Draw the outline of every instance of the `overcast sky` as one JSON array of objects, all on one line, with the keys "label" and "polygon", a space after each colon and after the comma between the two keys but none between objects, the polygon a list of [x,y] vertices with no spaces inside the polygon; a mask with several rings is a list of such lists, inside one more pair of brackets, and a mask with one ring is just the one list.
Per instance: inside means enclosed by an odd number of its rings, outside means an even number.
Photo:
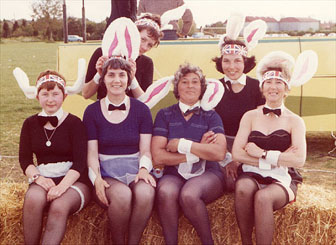
[{"label": "overcast sky", "polygon": [[[193,13],[197,26],[203,26],[206,24],[211,24],[217,21],[225,21],[228,17],[230,12],[238,10],[246,15],[253,16],[275,17],[278,21],[282,17],[310,17],[323,21],[331,21],[336,22],[336,0],[247,0],[185,0],[185,1]],[[30,21],[32,13],[31,5],[35,0],[0,0],[0,19],[19,19],[24,18]],[[110,15],[111,0],[85,0],[86,18],[96,22],[103,21],[106,17]],[[68,12],[68,16],[81,17],[82,0],[66,0]]]}]

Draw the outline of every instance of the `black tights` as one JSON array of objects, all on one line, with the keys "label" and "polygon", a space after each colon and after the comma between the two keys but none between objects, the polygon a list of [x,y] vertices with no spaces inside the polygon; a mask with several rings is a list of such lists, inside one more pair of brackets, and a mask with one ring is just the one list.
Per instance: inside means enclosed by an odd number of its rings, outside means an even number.
[{"label": "black tights", "polygon": [[210,223],[206,206],[206,204],[212,202],[218,198],[223,194],[223,185],[219,178],[211,172],[208,171],[201,175],[190,179],[186,181],[180,177],[172,175],[166,175],[161,178],[158,184],[157,191],[157,196],[158,212],[163,230],[165,240],[166,244],[178,244],[178,230],[179,208],[180,206],[184,214],[195,228],[203,244],[213,244]]},{"label": "black tights", "polygon": [[283,188],[276,184],[271,184],[262,189],[259,189],[256,183],[250,178],[241,178],[236,182],[235,197],[235,208],[236,216],[241,235],[242,243],[245,244],[252,244],[252,237],[253,227],[255,224],[256,232],[256,240],[257,244],[270,244],[272,243],[274,228],[274,219],[273,212],[285,206],[287,202],[287,196]]},{"label": "black tights", "polygon": [[[64,194],[50,203],[48,213],[45,231],[42,238],[42,244],[60,244],[63,238],[65,233],[68,216],[76,211],[80,208],[81,200],[77,191],[72,188],[68,188]],[[40,186],[36,184],[31,184],[25,196],[23,207],[23,218],[24,238],[25,244],[39,244],[42,231],[43,213],[48,204],[47,199],[47,192]],[[82,183],[76,182],[74,185],[81,189],[85,199],[85,206],[90,199],[90,192],[88,187]]]},{"label": "black tights", "polygon": [[108,214],[113,243],[116,244],[125,244],[126,231],[128,230],[128,244],[139,244],[142,234],[151,215],[154,201],[155,189],[150,185],[141,180],[135,184],[134,182],[129,186],[117,180],[110,178],[103,178],[109,183],[110,187],[106,189],[106,195],[109,202],[108,210]]}]

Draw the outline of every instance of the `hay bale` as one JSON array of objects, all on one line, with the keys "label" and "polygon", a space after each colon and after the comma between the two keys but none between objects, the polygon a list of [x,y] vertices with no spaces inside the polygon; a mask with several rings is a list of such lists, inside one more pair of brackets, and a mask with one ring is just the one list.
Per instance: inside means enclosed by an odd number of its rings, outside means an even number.
[{"label": "hay bale", "polygon": [[[284,208],[275,212],[276,227],[273,244],[336,244],[336,191],[327,190],[320,187],[302,184],[298,193],[297,201],[293,204],[288,205]],[[62,244],[105,244],[110,243],[111,239],[108,224],[108,219],[105,211],[92,201],[80,214],[73,215],[69,218],[67,230]],[[0,212],[1,216],[0,223],[0,244],[23,244],[22,217],[22,206],[25,192],[27,188],[27,184],[23,183],[18,183],[0,182]],[[240,236],[234,212],[234,203],[233,194],[229,194],[223,196],[215,202],[208,205],[209,216],[211,221],[212,233],[214,238],[215,244],[236,244],[240,243]],[[141,244],[164,244],[164,240],[162,235],[162,231],[157,214],[154,211],[151,217],[142,237]],[[181,216],[179,227],[179,244],[201,244],[195,230],[184,216]]]}]

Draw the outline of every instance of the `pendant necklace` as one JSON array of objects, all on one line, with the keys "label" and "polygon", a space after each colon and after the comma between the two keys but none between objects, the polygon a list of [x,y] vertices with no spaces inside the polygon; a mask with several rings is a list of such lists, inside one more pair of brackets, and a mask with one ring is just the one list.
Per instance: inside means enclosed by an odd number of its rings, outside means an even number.
[{"label": "pendant necklace", "polygon": [[43,127],[45,135],[47,139],[46,143],[44,144],[48,147],[52,146],[51,145],[51,139],[53,136],[57,128],[57,127],[54,129],[50,137],[48,137],[47,133],[45,128]]}]

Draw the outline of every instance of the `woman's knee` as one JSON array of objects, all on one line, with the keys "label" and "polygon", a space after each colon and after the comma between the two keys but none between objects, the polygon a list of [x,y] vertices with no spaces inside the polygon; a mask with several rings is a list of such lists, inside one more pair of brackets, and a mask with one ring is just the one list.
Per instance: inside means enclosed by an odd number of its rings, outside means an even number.
[{"label": "woman's knee", "polygon": [[236,181],[235,190],[235,196],[236,198],[249,196],[254,194],[257,190],[258,188],[255,182],[252,180],[248,178],[243,178]]},{"label": "woman's knee", "polygon": [[181,206],[185,208],[186,207],[192,207],[196,205],[196,203],[200,202],[201,200],[201,195],[197,192],[192,191],[189,189],[182,189],[179,198],[179,202]]},{"label": "woman's knee", "polygon": [[24,204],[26,206],[27,206],[31,207],[31,211],[34,208],[39,207],[43,207],[45,206],[47,202],[46,193],[44,190],[40,190],[38,189],[34,188],[32,189],[28,189],[28,190],[25,195]]},{"label": "woman's knee", "polygon": [[155,191],[154,187],[149,184],[148,184],[143,181],[139,181],[141,182],[138,182],[134,188],[134,189],[133,193],[137,203],[142,203],[146,205],[152,203],[153,203],[155,195]]},{"label": "woman's knee", "polygon": [[111,187],[107,189],[106,193],[109,201],[113,206],[117,206],[121,208],[124,208],[129,207],[132,201],[132,192],[130,188],[128,186],[124,185],[119,185],[117,186],[111,189]]},{"label": "woman's knee", "polygon": [[156,191],[156,197],[159,202],[163,202],[165,203],[168,201],[174,200],[178,200],[179,192],[181,190],[171,183],[167,182],[163,183],[165,184],[159,184]]},{"label": "woman's knee", "polygon": [[68,216],[70,212],[71,208],[69,204],[60,199],[56,199],[51,202],[48,213],[48,216],[56,219],[59,218],[63,218]]}]

